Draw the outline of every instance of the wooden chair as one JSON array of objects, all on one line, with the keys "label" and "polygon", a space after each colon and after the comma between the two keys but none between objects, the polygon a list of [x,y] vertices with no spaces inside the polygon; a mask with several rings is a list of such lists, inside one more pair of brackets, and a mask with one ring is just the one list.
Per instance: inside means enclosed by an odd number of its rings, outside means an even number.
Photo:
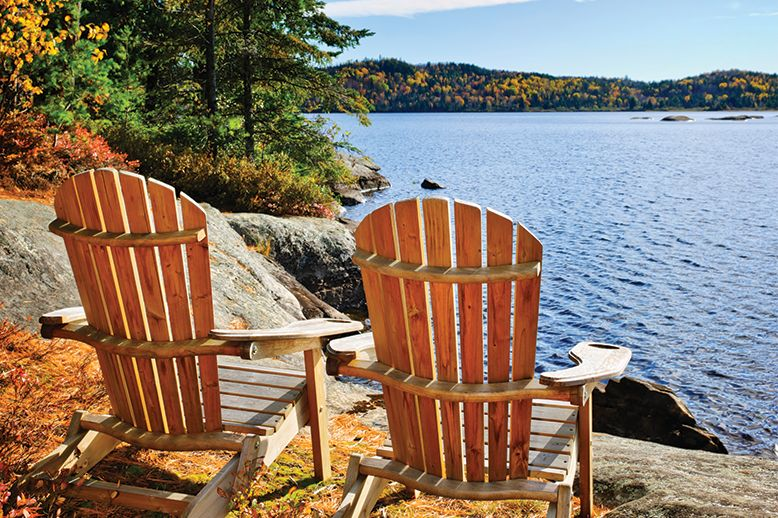
[{"label": "wooden chair", "polygon": [[[180,195],[180,212],[173,187],[129,173],[105,169],[82,173],[64,182],[55,199],[56,220],[48,228],[64,239],[83,307],[56,311],[41,317],[42,336],[78,340],[95,347],[112,410],[109,416],[78,411],[73,418],[64,444],[34,466],[21,482],[51,477],[69,483],[66,494],[82,498],[189,516],[220,516],[226,513],[232,491],[247,486],[261,463],[269,465],[303,426],[310,423],[313,440],[315,476],[324,480],[330,473],[322,349],[328,337],[353,333],[363,328],[359,322],[322,319],[297,322],[276,330],[214,330],[208,238],[205,212],[185,194]],[[158,451],[229,450],[237,453],[196,496],[121,485],[81,477],[121,442]],[[262,367],[241,360],[276,356],[304,350],[305,372]]]},{"label": "wooden chair", "polygon": [[[582,342],[569,355],[579,366],[534,377],[542,253],[541,244],[529,231],[498,212],[486,210],[484,234],[480,206],[454,201],[454,230],[450,229],[450,205],[447,199],[424,199],[412,199],[384,206],[367,216],[357,228],[355,261],[361,268],[372,326],[372,334],[334,340],[329,345],[328,373],[372,379],[382,384],[391,440],[375,457],[352,456],[338,516],[368,516],[387,480],[398,482],[411,489],[445,497],[482,500],[527,499],[550,501],[548,516],[569,516],[576,459],[580,462],[581,517],[590,515],[592,499],[590,392],[595,382],[623,373],[632,353],[619,346]],[[455,265],[452,256],[452,238],[455,243]]]}]

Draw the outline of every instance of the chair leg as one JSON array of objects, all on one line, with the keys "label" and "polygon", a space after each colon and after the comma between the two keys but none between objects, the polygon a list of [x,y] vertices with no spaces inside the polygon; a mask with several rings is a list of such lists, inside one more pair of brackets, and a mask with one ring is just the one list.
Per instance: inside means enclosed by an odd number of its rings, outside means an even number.
[{"label": "chair leg", "polygon": [[[556,505],[552,504],[549,507],[548,517],[559,518],[570,518],[572,511],[572,487],[565,484],[560,484],[558,488],[558,496]],[[552,515],[552,507],[554,508]]]},{"label": "chair leg", "polygon": [[241,454],[236,454],[232,458],[208,483],[197,495],[182,515],[184,517],[199,517],[206,516],[216,518],[221,518],[227,514],[232,495],[231,491],[233,487],[239,467]]},{"label": "chair leg", "polygon": [[60,476],[81,476],[99,462],[118,445],[120,441],[106,434],[94,431],[81,430],[79,422],[85,412],[77,411],[71,421],[65,441],[48,455],[32,466],[29,472],[18,481],[17,486],[22,487],[34,478],[56,478]]},{"label": "chair leg", "polygon": [[249,486],[253,479],[262,462],[261,452],[260,448],[262,439],[258,436],[248,436],[243,442],[243,448],[239,455],[239,461],[233,485],[233,492],[236,493]]},{"label": "chair leg", "polygon": [[579,488],[581,505],[580,518],[591,518],[593,499],[592,449],[592,418],[591,397],[589,397],[584,405],[579,408],[578,431],[579,482]]},{"label": "chair leg", "polygon": [[308,402],[310,410],[310,423],[314,462],[314,472],[317,479],[324,481],[331,477],[331,465],[329,447],[328,416],[326,404],[325,379],[325,368],[322,349],[304,350],[304,356]]},{"label": "chair leg", "polygon": [[355,454],[350,457],[341,503],[333,518],[367,518],[375,505],[381,493],[388,483],[385,479],[359,474],[359,467],[362,456]]}]

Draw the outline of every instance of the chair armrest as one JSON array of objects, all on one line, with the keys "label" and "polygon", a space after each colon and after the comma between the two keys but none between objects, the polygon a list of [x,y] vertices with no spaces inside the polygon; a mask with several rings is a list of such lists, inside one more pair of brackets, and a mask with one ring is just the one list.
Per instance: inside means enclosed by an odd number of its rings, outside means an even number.
[{"label": "chair armrest", "polygon": [[321,318],[298,321],[280,328],[268,329],[252,329],[244,330],[222,329],[215,329],[210,332],[210,338],[237,341],[258,342],[271,341],[279,339],[288,340],[340,336],[358,332],[364,328],[361,322],[342,319],[331,319]]},{"label": "chair armrest", "polygon": [[82,321],[86,320],[86,316],[83,307],[69,307],[46,313],[39,318],[39,323],[46,325],[59,325]]},{"label": "chair armrest", "polygon": [[540,375],[540,383],[550,386],[563,386],[568,387],[585,385],[621,375],[626,368],[631,357],[630,349],[615,345],[590,342],[580,342],[569,352],[569,356],[578,366],[556,371],[545,372]]},{"label": "chair armrest", "polygon": [[323,318],[298,321],[283,327],[271,329],[232,330],[228,329],[215,329],[210,332],[211,338],[235,342],[251,343],[242,356],[247,359],[255,359],[271,357],[319,348],[325,345],[330,338],[349,335],[362,330],[364,325],[360,322],[343,319],[329,319]]},{"label": "chair armrest", "polygon": [[326,351],[327,355],[337,357],[347,362],[354,359],[367,360],[375,360],[375,347],[373,333],[368,331],[367,333],[357,334],[333,340],[328,343]]}]

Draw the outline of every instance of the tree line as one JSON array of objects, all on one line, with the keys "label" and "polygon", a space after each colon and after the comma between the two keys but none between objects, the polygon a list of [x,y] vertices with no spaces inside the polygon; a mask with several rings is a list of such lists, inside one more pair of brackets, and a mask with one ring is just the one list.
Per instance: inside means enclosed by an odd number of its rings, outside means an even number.
[{"label": "tree line", "polygon": [[344,85],[368,99],[374,112],[454,112],[511,111],[665,110],[674,109],[730,110],[737,109],[778,109],[778,75],[737,70],[717,71],[677,80],[647,82],[621,78],[581,77],[559,77],[543,74],[491,70],[467,64],[445,63],[414,65],[395,59],[382,59],[351,62],[328,69]]}]

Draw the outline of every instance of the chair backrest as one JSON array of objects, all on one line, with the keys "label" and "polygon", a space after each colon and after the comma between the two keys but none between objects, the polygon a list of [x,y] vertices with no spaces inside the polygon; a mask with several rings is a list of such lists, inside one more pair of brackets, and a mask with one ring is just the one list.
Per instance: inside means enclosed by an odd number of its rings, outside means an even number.
[{"label": "chair backrest", "polygon": [[[453,232],[451,227],[450,204],[446,199],[432,198],[423,200],[412,199],[386,205],[368,215],[357,228],[355,262],[361,266],[378,361],[415,376],[442,381],[477,384],[533,378],[534,372],[540,284],[541,243],[525,228],[518,224],[515,233],[516,248],[514,254],[514,225],[510,218],[487,208],[484,236],[481,207],[456,200],[453,204]],[[484,403],[463,403],[420,397],[387,386],[383,387],[395,459],[430,474],[457,480],[492,481],[527,477],[532,400],[489,403],[486,415]]]},{"label": "chair backrest", "polygon": [[[64,239],[83,307],[89,324],[106,335],[138,341],[179,341],[206,337],[214,326],[206,216],[201,207],[183,193],[180,197],[180,212],[173,187],[135,174],[108,169],[80,173],[64,181],[55,198],[56,221],[49,227]],[[212,356],[154,359],[109,353],[98,348],[98,357],[114,413],[127,423],[149,431],[177,434],[222,430],[216,358]]]}]

